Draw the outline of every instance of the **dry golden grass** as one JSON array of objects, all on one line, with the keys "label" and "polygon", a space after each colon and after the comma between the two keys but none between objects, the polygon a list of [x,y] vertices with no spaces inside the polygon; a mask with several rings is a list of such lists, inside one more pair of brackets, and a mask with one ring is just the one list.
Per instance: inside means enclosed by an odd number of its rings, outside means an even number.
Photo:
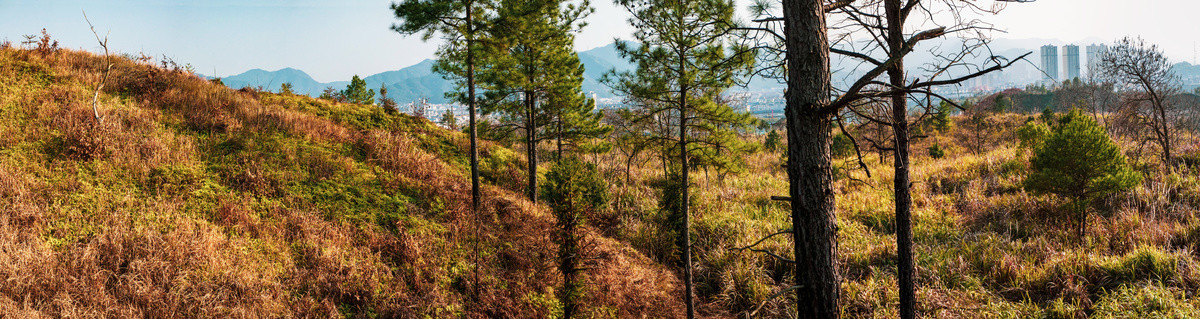
[{"label": "dry golden grass", "polygon": [[[123,58],[114,59],[113,76],[101,94],[99,112],[106,117],[98,124],[91,116],[91,88],[99,81],[102,58],[89,53],[65,50],[43,55],[6,47],[0,53],[0,157],[0,283],[0,317],[142,317],[165,318],[220,317],[543,317],[555,312],[559,273],[553,266],[552,220],[543,207],[530,204],[513,188],[520,166],[513,152],[488,143],[482,145],[486,181],[482,231],[482,294],[476,307],[469,301],[475,222],[470,210],[470,185],[465,172],[466,137],[409,117],[385,115],[381,110],[367,106],[328,103],[315,99],[225,88],[179,70],[164,69]],[[669,271],[620,242],[591,231],[598,258],[590,276],[589,311],[599,317],[676,317],[680,312],[677,280]]]},{"label": "dry golden grass", "polygon": [[[523,159],[515,151],[484,141],[480,153],[485,195],[478,225],[470,208],[466,137],[412,117],[387,115],[377,108],[222,87],[181,71],[159,68],[126,59],[115,59],[114,76],[99,99],[102,124],[91,119],[91,90],[99,78],[99,56],[66,50],[46,54],[0,48],[0,184],[0,287],[0,317],[546,317],[555,314],[560,277],[554,265],[553,220],[545,208],[523,199]],[[1052,317],[1195,314],[1199,305],[1185,293],[1200,288],[1196,251],[1200,246],[1200,177],[1191,169],[1160,175],[1152,155],[1134,156],[1147,178],[1137,190],[1105,198],[1089,222],[1088,237],[1080,243],[1062,220],[1059,199],[1028,194],[1020,186],[1028,168],[1011,132],[1028,117],[1010,114],[989,117],[988,143],[977,149],[960,117],[955,130],[913,144],[914,222],[920,312],[931,317]],[[757,316],[775,317],[790,313],[788,297],[766,300],[789,283],[791,267],[769,256],[732,250],[789,226],[786,204],[768,199],[787,192],[779,154],[758,153],[747,156],[748,173],[724,177],[697,171],[693,196],[695,276],[703,316],[743,317],[765,304]],[[682,288],[675,273],[678,260],[670,216],[657,209],[659,163],[653,159],[634,167],[627,182],[624,163],[612,155],[593,156],[612,185],[613,208],[591,217],[586,237],[591,244],[585,312],[597,317],[680,317]],[[871,154],[865,159],[873,172],[869,178],[847,159],[838,159],[839,269],[843,277],[843,312],[851,318],[894,317],[897,303],[890,161]],[[482,245],[480,302],[471,303],[475,241]],[[791,246],[782,235],[759,246],[788,256]],[[924,150],[936,141],[947,150],[947,158],[931,159]],[[1180,145],[1195,145],[1194,135],[1184,135]]]},{"label": "dry golden grass", "polygon": [[[1191,313],[1200,306],[1194,299],[1162,296],[1200,288],[1195,266],[1200,235],[1200,220],[1195,217],[1200,204],[1200,180],[1194,171],[1183,169],[1173,174],[1160,174],[1158,162],[1142,165],[1147,180],[1134,191],[1106,198],[1089,220],[1088,238],[1080,243],[1064,220],[1060,199],[1026,193],[1021,186],[1028,170],[1027,155],[1017,149],[1013,131],[1030,117],[1026,115],[998,114],[985,119],[989,131],[979,134],[970,131],[966,118],[956,117],[954,130],[916,141],[911,148],[919,312],[924,316],[949,318],[972,317],[1026,318],[1031,317],[1122,316],[1122,312],[1157,306],[1165,313]],[[765,305],[758,315],[769,317],[791,313],[789,297],[767,301],[766,297],[790,285],[790,267],[762,254],[730,252],[729,248],[747,245],[764,236],[789,227],[786,204],[768,200],[771,195],[786,195],[787,187],[780,154],[760,153],[747,156],[749,173],[720,180],[702,173],[694,174],[693,224],[698,292],[704,314],[716,317],[744,317],[760,305]],[[844,316],[856,318],[890,318],[898,316],[891,159],[867,151],[865,160],[872,173],[869,178],[852,158],[835,160],[841,176],[836,184],[839,232],[839,271],[843,277],[842,302]],[[669,225],[656,205],[658,193],[648,185],[661,176],[657,158],[633,170],[633,184],[624,183],[624,163],[611,158],[600,161],[602,169],[614,178],[618,203],[624,203],[613,233],[656,260],[674,266],[672,234],[658,230]],[[787,235],[760,244],[784,256],[791,256]],[[947,157],[933,160],[926,151],[935,142],[947,151]],[[986,138],[980,149],[971,144],[974,135]],[[1130,151],[1136,146],[1126,140],[1118,140]],[[1151,149],[1141,158],[1153,160]],[[1180,140],[1193,140],[1187,133]]]}]

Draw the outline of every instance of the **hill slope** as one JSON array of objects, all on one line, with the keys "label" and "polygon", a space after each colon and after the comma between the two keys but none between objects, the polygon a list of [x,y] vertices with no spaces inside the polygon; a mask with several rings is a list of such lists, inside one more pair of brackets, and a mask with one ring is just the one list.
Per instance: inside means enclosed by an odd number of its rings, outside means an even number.
[{"label": "hill slope", "polygon": [[[530,204],[513,191],[521,164],[513,151],[485,143],[481,152],[486,197],[479,224],[470,213],[464,135],[433,126],[426,120],[385,113],[374,107],[330,103],[306,97],[231,90],[185,73],[117,59],[110,78],[99,98],[103,122],[92,119],[92,88],[101,78],[102,58],[84,52],[62,51],[44,56],[28,51],[0,48],[0,238],[0,316],[33,317],[487,317],[546,316],[555,311],[559,276],[553,264],[552,219],[543,207]],[[677,278],[629,247],[588,230],[599,258],[590,272],[589,312],[620,317],[676,317],[680,312]],[[476,238],[482,243],[481,295],[476,307],[469,303]],[[483,237],[472,236],[479,226]]]}]

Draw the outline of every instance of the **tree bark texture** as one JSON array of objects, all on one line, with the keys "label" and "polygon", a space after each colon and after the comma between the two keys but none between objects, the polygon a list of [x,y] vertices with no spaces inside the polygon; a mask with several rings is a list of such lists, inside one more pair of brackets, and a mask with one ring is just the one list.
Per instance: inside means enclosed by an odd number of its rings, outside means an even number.
[{"label": "tree bark texture", "polygon": [[830,81],[829,48],[823,3],[819,0],[783,0],[784,25],[786,38],[787,77],[786,108],[788,147],[787,173],[789,177],[794,248],[797,318],[838,318],[840,313],[838,298],[840,291],[840,282],[836,267],[836,207],[832,187],[831,152],[832,113],[824,108],[830,104]]}]

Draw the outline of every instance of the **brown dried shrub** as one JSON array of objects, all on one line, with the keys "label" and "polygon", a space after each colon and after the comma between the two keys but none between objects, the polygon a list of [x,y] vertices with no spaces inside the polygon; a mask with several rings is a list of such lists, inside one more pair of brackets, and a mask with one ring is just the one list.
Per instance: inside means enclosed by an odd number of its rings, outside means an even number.
[{"label": "brown dried shrub", "polygon": [[51,153],[63,158],[83,161],[87,161],[104,157],[114,150],[116,141],[116,127],[111,121],[107,123],[98,121],[94,117],[91,111],[76,107],[68,107],[63,109],[53,121],[53,125],[61,131],[62,135],[58,144]]},{"label": "brown dried shrub", "polygon": [[263,196],[278,196],[282,190],[282,184],[271,176],[269,171],[263,168],[262,164],[258,160],[243,158],[239,158],[239,171],[231,172],[227,179],[232,187],[237,190]]}]

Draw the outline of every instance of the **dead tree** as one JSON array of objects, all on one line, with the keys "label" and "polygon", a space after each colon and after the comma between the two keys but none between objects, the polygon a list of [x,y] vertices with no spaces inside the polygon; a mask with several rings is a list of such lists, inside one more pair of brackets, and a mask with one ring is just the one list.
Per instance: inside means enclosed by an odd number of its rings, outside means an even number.
[{"label": "dead tree", "polygon": [[[993,12],[1002,8],[1000,4],[987,8],[964,2],[948,0],[891,0],[853,1],[783,0],[779,12],[764,0],[752,5],[756,26],[743,28],[758,42],[753,46],[768,56],[768,63],[758,68],[759,75],[783,78],[787,81],[786,102],[789,189],[792,217],[794,260],[772,255],[796,266],[794,285],[778,293],[795,290],[798,318],[837,318],[839,314],[838,300],[840,280],[836,270],[836,217],[830,149],[833,118],[852,105],[870,100],[890,100],[893,120],[875,118],[870,120],[893,127],[894,132],[897,202],[897,235],[900,263],[901,313],[904,318],[913,316],[911,232],[908,166],[909,118],[907,98],[916,95],[948,101],[933,89],[939,86],[952,85],[1010,66],[1015,61],[991,55],[984,41],[965,43],[957,53],[935,53],[943,63],[931,67],[927,76],[908,82],[902,62],[920,43],[952,34],[984,33],[989,27],[965,20],[960,13],[970,10]],[[864,72],[854,72],[846,87],[834,88],[831,83],[830,53],[858,62]],[[934,21],[936,6],[956,10],[950,23],[940,24]],[[922,29],[916,32],[905,32],[905,26]],[[830,29],[839,32],[831,44]],[[880,79],[886,73],[888,80]]]},{"label": "dead tree", "polygon": [[[933,114],[932,99],[955,103],[935,90],[941,86],[956,85],[970,79],[1008,67],[1021,58],[1010,60],[992,55],[988,45],[988,34],[992,27],[979,21],[962,18],[966,14],[979,13],[994,14],[1004,7],[1000,4],[984,7],[972,2],[945,0],[876,0],[855,2],[838,10],[843,16],[837,28],[850,31],[831,51],[866,65],[886,68],[887,82],[865,77],[858,79],[875,85],[860,92],[867,99],[883,98],[889,101],[891,112],[887,118],[865,117],[871,121],[890,126],[892,130],[896,231],[900,304],[900,318],[915,318],[915,266],[913,258],[910,159],[911,126]],[[905,69],[904,60],[915,52],[919,43],[948,35],[958,36],[961,41],[954,50],[946,50],[938,45],[924,53],[932,56],[934,62],[910,69]],[[915,103],[920,111],[913,114],[909,100],[924,97],[925,103]],[[920,30],[912,33],[906,33],[906,29]]]},{"label": "dead tree", "polygon": [[101,123],[103,119],[98,110],[98,99],[101,91],[105,85],[111,69],[113,65],[110,60],[110,54],[107,46],[108,38],[108,33],[102,40],[96,31],[93,25],[87,17],[85,12],[83,12],[84,17],[95,37],[104,51],[104,70],[101,81],[97,86],[94,93],[92,107],[93,105],[94,118],[97,124]]},{"label": "dead tree", "polygon": [[1180,93],[1179,78],[1171,70],[1171,64],[1157,45],[1147,44],[1143,39],[1127,37],[1119,41],[1101,56],[1098,66],[1102,74],[1119,85],[1122,92],[1122,108],[1126,109],[1123,113],[1136,116],[1139,120],[1134,122],[1148,128],[1152,135],[1149,139],[1160,147],[1160,157],[1166,170],[1171,170],[1174,166],[1172,155],[1173,122],[1178,111],[1175,103],[1171,103],[1171,97]]}]

